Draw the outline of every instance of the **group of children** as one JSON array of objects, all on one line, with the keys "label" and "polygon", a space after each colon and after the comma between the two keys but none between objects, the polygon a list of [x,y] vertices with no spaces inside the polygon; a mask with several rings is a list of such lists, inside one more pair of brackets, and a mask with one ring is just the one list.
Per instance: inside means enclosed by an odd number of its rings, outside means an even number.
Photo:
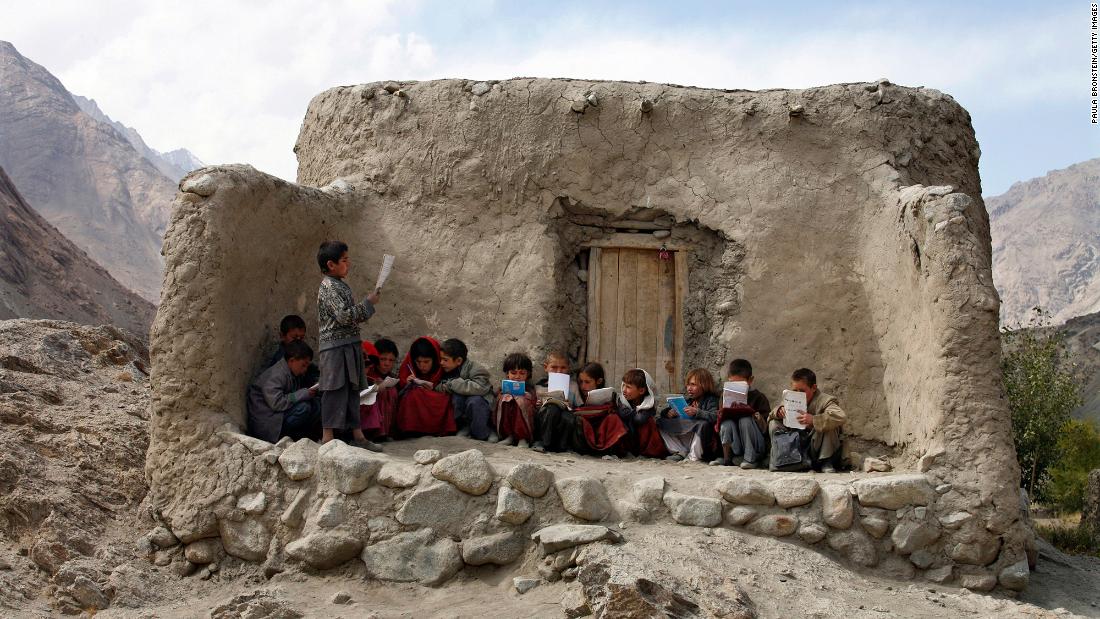
[{"label": "group of children", "polygon": [[[727,379],[748,384],[747,403],[722,406],[721,388],[708,369],[692,369],[685,378],[686,407],[681,411],[661,404],[652,376],[641,368],[627,370],[617,391],[608,389],[604,368],[596,362],[582,366],[573,381],[568,357],[559,351],[548,354],[542,366],[546,373],[570,375],[569,388],[550,390],[548,377],[534,383],[534,364],[527,354],[516,352],[505,356],[500,368],[507,380],[522,386],[515,394],[495,387],[487,368],[469,358],[469,350],[462,340],[418,337],[397,367],[398,347],[391,339],[361,342],[358,325],[371,317],[380,292],[376,290],[358,304],[345,280],[350,265],[345,244],[335,241],[321,244],[317,261],[324,275],[318,295],[319,349],[316,359],[305,341],[305,320],[287,315],[280,324],[281,345],[265,371],[249,386],[249,433],[273,443],[283,436],[319,438],[324,443],[339,435],[351,444],[378,452],[381,442],[403,437],[451,434],[552,452],[570,451],[609,458],[631,455],[754,469],[834,471],[840,467],[841,433],[846,417],[835,397],[818,391],[815,374],[805,367],[792,373],[790,390],[804,393],[808,409],[797,417],[803,429],[787,427],[784,407],[771,408],[768,398],[753,386],[753,369],[747,359],[734,359],[729,365]],[[372,385],[371,396],[361,403],[360,391]]]}]

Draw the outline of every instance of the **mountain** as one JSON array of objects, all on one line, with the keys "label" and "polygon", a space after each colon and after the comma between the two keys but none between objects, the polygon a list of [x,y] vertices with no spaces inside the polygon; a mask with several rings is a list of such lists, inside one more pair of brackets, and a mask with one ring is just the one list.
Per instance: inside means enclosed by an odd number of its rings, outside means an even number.
[{"label": "mountain", "polygon": [[145,338],[155,312],[154,306],[126,288],[36,212],[20,195],[10,177],[0,167],[0,320],[12,318],[41,318],[62,319],[92,325],[110,323]]},{"label": "mountain", "polygon": [[0,162],[29,204],[120,282],[151,302],[158,301],[163,265],[160,249],[178,184],[133,147],[122,131],[85,113],[58,79],[45,69],[22,56],[10,43],[0,41]]},{"label": "mountain", "polygon": [[77,95],[72,95],[74,100],[81,110],[96,120],[110,125],[123,135],[135,150],[151,162],[166,176],[177,181],[194,169],[200,168],[205,165],[192,153],[185,149],[178,149],[165,153],[155,150],[147,145],[137,130],[112,119],[100,109],[94,99],[90,99]]},{"label": "mountain", "polygon": [[1065,368],[1072,372],[1081,388],[1083,404],[1071,413],[1075,418],[1090,419],[1100,426],[1100,312],[1072,318],[1061,325],[1051,326],[1029,327],[1040,333],[1048,333],[1053,329],[1063,335],[1068,364]]},{"label": "mountain", "polygon": [[1072,317],[1100,311],[1100,166],[1099,158],[1079,163],[1062,170],[1053,171],[1042,177],[1016,183],[1004,194],[984,199],[989,212],[993,247],[993,279],[1002,299],[1001,318],[1004,325],[1022,325],[1027,323],[1033,307],[1040,306],[1050,313],[1055,324],[1061,324]]}]

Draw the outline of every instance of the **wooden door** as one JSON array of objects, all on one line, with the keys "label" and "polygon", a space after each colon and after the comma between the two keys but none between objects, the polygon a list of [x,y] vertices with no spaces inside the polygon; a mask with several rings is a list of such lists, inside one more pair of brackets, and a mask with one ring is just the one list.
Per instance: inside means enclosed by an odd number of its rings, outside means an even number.
[{"label": "wooden door", "polygon": [[682,301],[686,286],[686,253],[672,252],[672,260],[660,261],[657,249],[599,247],[590,249],[589,266],[587,360],[601,362],[607,373],[607,385],[617,389],[626,370],[637,367],[647,370],[653,377],[660,393],[680,392],[682,388]]}]

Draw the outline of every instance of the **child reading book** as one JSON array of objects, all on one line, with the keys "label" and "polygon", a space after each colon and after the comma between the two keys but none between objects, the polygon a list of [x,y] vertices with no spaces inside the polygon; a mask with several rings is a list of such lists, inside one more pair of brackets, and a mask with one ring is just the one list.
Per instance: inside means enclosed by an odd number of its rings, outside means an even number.
[{"label": "child reading book", "polygon": [[494,434],[488,439],[492,442],[499,437],[499,442],[528,447],[534,435],[534,416],[537,404],[537,399],[530,381],[533,369],[533,363],[525,353],[511,353],[505,357],[502,367],[506,380],[523,385],[522,396],[504,392],[503,385],[493,417]]},{"label": "child reading book", "polygon": [[401,433],[436,435],[454,434],[456,430],[450,394],[433,390],[442,378],[443,372],[440,362],[440,345],[434,338],[420,337],[413,342],[399,369],[399,391],[396,427]]},{"label": "child reading book", "polygon": [[[842,428],[846,421],[846,414],[841,408],[836,397],[820,391],[817,386],[816,374],[808,368],[801,368],[792,373],[790,390],[804,394],[806,401],[806,411],[798,414],[795,419],[786,420],[787,412],[783,404],[772,412],[769,428],[773,455],[771,469],[812,469],[825,473],[834,473],[841,465]],[[802,462],[787,463],[776,459],[780,451],[785,457],[788,451],[778,444],[792,434],[808,440],[808,446]],[[801,425],[804,429],[792,427]]]},{"label": "child reading book", "polygon": [[320,374],[318,388],[321,393],[322,443],[333,440],[335,430],[352,430],[353,445],[380,452],[381,447],[366,438],[360,426],[359,391],[366,387],[359,323],[365,322],[374,314],[379,295],[377,291],[370,293],[363,301],[356,303],[353,292],[345,280],[350,269],[347,244],[339,241],[328,241],[320,245],[317,256],[318,264],[324,275],[318,290],[319,351],[318,356]]},{"label": "child reading book", "polygon": [[450,394],[459,436],[469,436],[478,440],[486,440],[491,436],[490,421],[493,401],[492,388],[488,370],[469,359],[467,346],[460,340],[451,338],[442,343],[440,353],[440,363],[443,373],[441,380],[434,387],[435,391]]},{"label": "child reading book", "polygon": [[[565,354],[559,351],[553,351],[547,354],[544,365],[547,376],[536,384],[536,393],[539,405],[535,419],[536,439],[532,447],[541,453],[545,451],[558,452],[569,450],[576,433],[576,421],[571,411],[581,404],[580,390],[575,382],[568,379],[570,368]],[[567,383],[567,393],[550,392],[550,375],[557,377],[566,377]]]},{"label": "child reading book", "polygon": [[572,449],[579,453],[597,456],[610,455],[618,455],[626,452],[626,438],[629,433],[618,413],[614,391],[606,387],[605,370],[599,363],[591,362],[581,368],[578,374],[578,388],[580,392],[581,405],[572,411],[577,425]]},{"label": "child reading book", "polygon": [[248,392],[248,429],[251,436],[273,443],[286,435],[296,440],[302,438],[315,438],[315,427],[319,428],[319,413],[313,405],[317,390],[298,385],[311,363],[313,354],[309,346],[299,339],[283,344],[284,357],[261,374],[251,385]]},{"label": "child reading book", "polygon": [[627,438],[629,451],[635,455],[656,458],[662,458],[668,455],[655,421],[657,394],[654,381],[648,372],[639,368],[627,370],[622,379],[621,391],[618,401],[618,411],[629,433]]},{"label": "child reading book", "polygon": [[767,417],[770,410],[770,403],[765,395],[753,387],[753,371],[751,363],[747,360],[738,358],[730,362],[727,375],[729,383],[742,383],[747,388],[743,397],[744,401],[721,407],[717,424],[722,453],[719,457],[711,461],[710,465],[739,465],[744,469],[753,469],[761,465],[767,451],[767,444],[764,433],[767,427]]},{"label": "child reading book", "polygon": [[395,430],[394,425],[397,409],[398,391],[397,386],[398,380],[394,371],[398,352],[397,346],[392,340],[385,338],[374,341],[374,347],[377,354],[377,362],[372,366],[368,364],[367,369],[367,377],[378,386],[376,402],[372,406],[377,412],[379,420],[378,429],[372,438],[385,441],[391,440]]},{"label": "child reading book", "polygon": [[719,402],[713,375],[705,368],[696,368],[689,372],[685,380],[685,405],[683,415],[673,406],[664,408],[657,424],[664,443],[670,454],[666,459],[674,461],[686,460],[696,462],[702,461],[714,434],[713,429],[717,416]]}]

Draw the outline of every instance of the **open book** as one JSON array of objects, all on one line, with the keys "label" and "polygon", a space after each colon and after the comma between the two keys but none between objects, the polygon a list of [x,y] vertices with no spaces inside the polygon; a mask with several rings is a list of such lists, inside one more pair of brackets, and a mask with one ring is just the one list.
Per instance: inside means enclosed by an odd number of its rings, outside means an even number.
[{"label": "open book", "polygon": [[370,405],[374,404],[377,398],[378,385],[372,385],[360,391],[360,405]]},{"label": "open book", "polygon": [[380,389],[384,389],[394,387],[399,383],[399,379],[395,377],[388,376],[379,383]]},{"label": "open book", "polygon": [[569,402],[570,390],[570,378],[568,374],[552,372],[548,374],[548,382],[546,395],[544,397],[550,398],[551,397],[559,399],[565,402]]},{"label": "open book", "polygon": [[605,387],[603,388],[595,389],[588,392],[585,404],[587,406],[601,406],[611,403],[615,393],[613,389],[609,387]]},{"label": "open book", "polygon": [[747,382],[739,381],[732,381],[724,383],[722,398],[722,408],[730,408],[736,405],[748,405],[748,396],[749,386]]},{"label": "open book", "polygon": [[798,414],[807,412],[807,403],[806,394],[802,392],[787,390],[783,390],[783,404],[785,411],[783,422],[786,427],[797,429],[805,429],[806,426],[802,424],[798,421]]},{"label": "open book", "polygon": [[679,414],[680,418],[688,418],[688,417],[685,411],[687,406],[686,398],[680,394],[670,394],[666,396],[666,401],[670,407],[674,409]]}]

